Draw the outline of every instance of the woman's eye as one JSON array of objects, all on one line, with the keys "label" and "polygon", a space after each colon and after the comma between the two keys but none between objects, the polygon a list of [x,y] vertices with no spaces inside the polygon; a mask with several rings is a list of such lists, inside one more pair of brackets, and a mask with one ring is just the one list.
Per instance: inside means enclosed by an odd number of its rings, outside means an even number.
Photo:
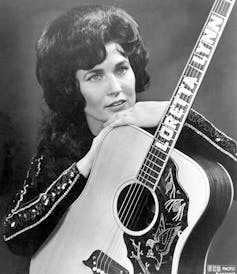
[{"label": "woman's eye", "polygon": [[102,77],[102,75],[100,74],[94,74],[90,76],[89,76],[87,80],[90,81],[97,81],[101,79]]},{"label": "woman's eye", "polygon": [[122,75],[126,73],[129,68],[126,66],[121,66],[123,67],[119,67],[117,71],[118,74]]}]

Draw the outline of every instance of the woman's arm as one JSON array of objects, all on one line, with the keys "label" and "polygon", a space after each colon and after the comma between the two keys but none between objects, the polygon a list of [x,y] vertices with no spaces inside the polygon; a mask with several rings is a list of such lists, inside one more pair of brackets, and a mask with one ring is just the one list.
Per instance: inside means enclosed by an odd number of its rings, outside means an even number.
[{"label": "woman's arm", "polygon": [[[47,156],[40,156],[33,159],[22,189],[18,192],[15,199],[10,206],[4,220],[4,239],[10,248],[14,253],[27,254],[33,254],[48,236],[71,204],[80,194],[86,182],[86,178],[81,174],[75,162],[57,178],[47,184],[43,184],[48,187],[43,187],[38,181],[38,179],[45,171],[47,163]],[[44,180],[48,180],[46,176]]]},{"label": "woman's arm", "polygon": [[4,220],[4,239],[12,251],[19,254],[33,254],[46,239],[55,227],[58,222],[70,206],[78,197],[82,191],[86,183],[98,148],[104,136],[112,128],[108,126],[100,132],[100,134],[93,139],[91,146],[87,154],[78,161],[73,163],[67,158],[66,162],[70,166],[58,176],[56,170],[60,169],[59,167],[60,163],[65,161],[65,156],[61,159],[54,156],[49,152],[39,156],[33,159],[23,186],[17,194],[15,199],[10,206]]},{"label": "woman's arm", "polygon": [[[204,157],[209,158],[222,164],[228,171],[233,181],[235,192],[235,200],[237,197],[237,142],[217,128],[201,114],[191,109],[186,120],[176,145],[177,148],[187,154],[193,155],[194,154],[201,155]],[[104,125],[116,126],[132,124],[145,128],[153,134],[168,106],[169,102],[162,102],[149,101],[136,103],[134,107],[116,114]]]},{"label": "woman's arm", "polygon": [[176,145],[177,148],[187,154],[193,155],[194,154],[203,156],[217,162],[221,163],[229,173],[232,179],[234,187],[235,199],[237,198],[237,142],[216,127],[207,119],[202,115],[196,111],[191,110],[187,118]]}]

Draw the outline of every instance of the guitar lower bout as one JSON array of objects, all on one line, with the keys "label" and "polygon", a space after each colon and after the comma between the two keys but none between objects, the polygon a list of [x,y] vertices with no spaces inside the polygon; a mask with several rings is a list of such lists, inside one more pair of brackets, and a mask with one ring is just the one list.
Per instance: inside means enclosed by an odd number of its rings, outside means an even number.
[{"label": "guitar lower bout", "polygon": [[[85,274],[100,273],[117,274],[124,273],[135,274],[139,273],[148,274],[178,274],[205,273],[205,262],[207,251],[213,236],[228,210],[233,197],[231,180],[227,173],[220,165],[204,159],[198,159],[194,160],[175,149],[173,151],[155,191],[151,186],[157,181],[152,179],[154,172],[148,173],[147,168],[143,173],[139,173],[140,168],[143,164],[153,138],[150,134],[136,127],[126,126],[113,129],[105,137],[102,143],[86,186],[78,199],[74,202],[65,216],[47,241],[31,260],[30,274]],[[142,178],[153,183],[145,184],[141,183]]]}]

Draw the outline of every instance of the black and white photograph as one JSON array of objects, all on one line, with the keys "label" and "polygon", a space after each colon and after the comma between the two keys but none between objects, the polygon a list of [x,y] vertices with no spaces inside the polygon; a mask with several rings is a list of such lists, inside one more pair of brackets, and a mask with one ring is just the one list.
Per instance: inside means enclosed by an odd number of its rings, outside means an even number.
[{"label": "black and white photograph", "polygon": [[0,229],[0,274],[237,274],[237,107],[237,7],[234,0],[125,0],[44,0],[40,1],[20,0],[0,1]]}]

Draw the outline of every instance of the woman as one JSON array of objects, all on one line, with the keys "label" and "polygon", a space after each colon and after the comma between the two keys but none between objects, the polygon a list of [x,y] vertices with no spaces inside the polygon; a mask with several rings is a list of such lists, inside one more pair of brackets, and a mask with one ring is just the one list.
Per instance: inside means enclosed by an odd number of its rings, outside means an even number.
[{"label": "woman", "polygon": [[[42,138],[38,148],[38,152],[32,162],[23,186],[10,207],[5,219],[5,232],[4,239],[14,252],[24,254],[33,254],[47,238],[70,205],[77,199],[86,183],[98,148],[104,136],[112,127],[130,124],[145,128],[150,132],[154,132],[154,128],[158,123],[167,106],[167,102],[136,102],[136,93],[144,91],[149,85],[149,75],[146,70],[148,55],[143,43],[137,24],[131,16],[119,8],[103,6],[85,6],[72,9],[55,20],[44,30],[38,41],[36,49],[37,57],[36,71],[38,80],[44,92],[44,96],[50,111],[50,116],[44,126]],[[221,162],[234,178],[234,172],[236,164],[236,143],[217,129],[201,115],[191,110],[176,147],[187,154],[197,153]]]}]

